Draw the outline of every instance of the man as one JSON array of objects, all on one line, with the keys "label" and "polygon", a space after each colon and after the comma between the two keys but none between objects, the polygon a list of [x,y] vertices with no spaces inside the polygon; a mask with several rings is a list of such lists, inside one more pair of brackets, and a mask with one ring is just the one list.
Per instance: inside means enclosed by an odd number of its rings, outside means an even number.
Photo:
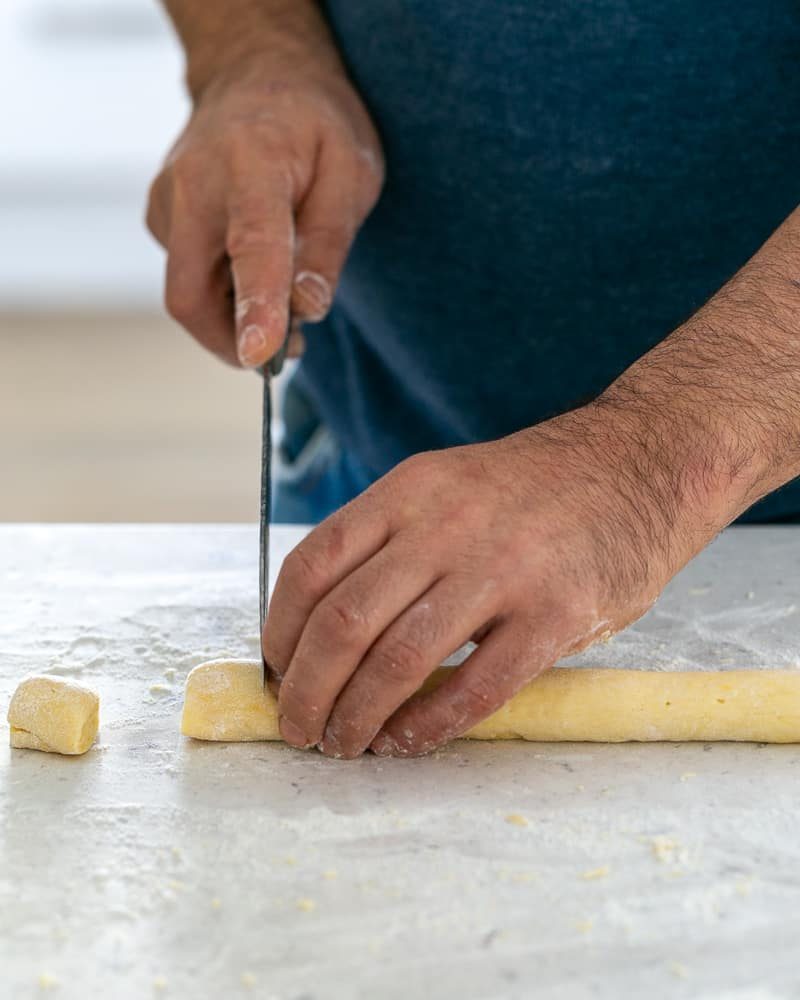
[{"label": "man", "polygon": [[[168,252],[166,298],[169,310],[200,342],[230,362],[259,367],[279,348],[288,321],[310,321],[305,354],[287,397],[284,484],[277,513],[316,519],[356,497],[321,523],[285,561],[262,641],[279,693],[282,731],[288,742],[338,756],[423,753],[464,732],[559,658],[626,626],[648,609],[669,579],[725,526],[745,512],[750,521],[792,520],[800,515],[800,482],[778,489],[800,474],[800,212],[798,68],[800,17],[790,0],[692,3],[687,0],[363,0],[232,0],[224,5],[165,0],[185,46],[194,113],[150,193],[149,225]],[[438,691],[411,697],[441,659],[472,637],[479,647]]]}]

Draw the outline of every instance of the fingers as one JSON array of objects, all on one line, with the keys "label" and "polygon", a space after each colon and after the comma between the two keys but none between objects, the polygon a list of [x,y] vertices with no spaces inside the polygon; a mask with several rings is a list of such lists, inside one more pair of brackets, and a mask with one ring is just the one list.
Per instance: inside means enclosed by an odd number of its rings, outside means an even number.
[{"label": "fingers", "polygon": [[[257,179],[240,178],[227,204],[216,203],[213,193],[206,192],[210,205],[216,204],[216,211],[198,205],[197,183],[174,176],[166,194],[165,183],[160,177],[151,193],[147,225],[168,251],[165,299],[168,312],[202,344],[229,362],[250,367],[262,366],[280,347],[287,333],[293,262],[293,214],[287,180],[278,172]],[[294,352],[303,350],[295,337]],[[231,301],[231,281],[235,302]]]},{"label": "fingers", "polygon": [[[295,194],[288,170],[264,168],[264,159],[247,156],[224,185],[215,183],[192,157],[184,157],[169,164],[151,187],[146,223],[155,237],[168,250],[166,301],[168,312],[205,346],[227,361],[247,367],[260,367],[282,346],[291,315],[297,321],[319,321],[328,312],[353,236],[365,213],[358,172],[353,168],[351,156],[340,144],[330,143],[321,150],[314,179],[297,211],[297,234],[295,238]],[[299,356],[303,349],[302,335],[292,335],[289,356]],[[235,299],[233,310],[227,294],[232,280]]]},{"label": "fingers", "polygon": [[315,607],[337,584],[380,550],[389,539],[389,525],[380,507],[367,492],[326,519],[284,559],[270,602],[262,643],[265,658],[279,678],[286,674],[307,621]]},{"label": "fingers", "polygon": [[192,185],[181,176],[177,180],[167,168],[154,181],[150,190],[146,221],[150,232],[168,252],[165,285],[165,305],[168,313],[194,336],[202,345],[227,362],[238,365],[234,344],[232,311],[227,296],[230,280],[224,249],[224,227],[214,222],[213,214],[195,209],[191,193]]},{"label": "fingers", "polygon": [[287,181],[276,172],[255,183],[251,181],[236,194],[230,206],[226,242],[235,293],[236,348],[240,363],[247,367],[259,367],[279,350],[287,334],[289,315],[289,299],[292,282],[294,242],[294,225],[290,191]]},{"label": "fingers", "polygon": [[[408,565],[409,542],[395,535],[384,547],[337,586],[314,608],[303,631],[281,687],[279,706],[282,735],[295,745],[314,745],[320,742],[337,698],[376,640],[412,603],[429,589],[435,579],[436,563],[433,558],[419,559]],[[411,673],[419,674],[419,665],[410,653],[396,667],[396,673],[405,666]],[[389,713],[379,718],[368,738],[363,741],[365,747]],[[405,563],[407,571],[398,575],[392,571]],[[395,643],[386,654],[398,655],[399,648]],[[391,678],[396,685],[398,676]]]},{"label": "fingers", "polygon": [[497,589],[491,586],[474,588],[474,580],[452,575],[440,580],[394,620],[370,649],[336,702],[326,727],[321,749],[332,756],[351,758],[363,752],[389,717],[413,694],[440,663],[492,617],[496,611]]},{"label": "fingers", "polygon": [[[276,351],[282,342],[290,315],[293,321],[288,354],[299,357],[305,346],[297,325],[298,321],[317,322],[327,314],[359,220],[355,207],[356,193],[347,194],[348,184],[352,189],[352,173],[338,152],[323,151],[313,185],[293,220],[290,193],[279,180],[270,185],[270,197],[260,204],[252,199],[242,214],[241,232],[251,232],[243,238],[252,251],[240,266],[231,253],[237,303],[236,317],[238,352],[241,363],[248,366],[261,364]],[[266,222],[263,244],[254,233],[259,214]],[[287,244],[281,242],[281,227],[287,227]],[[288,255],[285,246],[292,248]]]},{"label": "fingers", "polygon": [[309,322],[319,322],[328,312],[333,299],[333,286],[320,272],[305,269],[298,272],[294,278],[291,296],[291,309],[293,315]]},{"label": "fingers", "polygon": [[497,710],[534,677],[554,664],[555,658],[552,643],[532,641],[530,630],[521,627],[511,618],[495,627],[472,654],[434,691],[417,695],[399,709],[371,744],[371,749],[378,755],[410,756],[427,753],[462,734]]},{"label": "fingers", "polygon": [[169,235],[165,290],[165,304],[170,315],[190,332],[198,342],[222,359],[232,364],[238,364],[234,343],[234,327],[231,306],[228,294],[230,278],[223,248],[223,236],[190,213],[176,213]]},{"label": "fingers", "polygon": [[357,212],[358,190],[350,160],[336,149],[322,149],[314,183],[298,212],[295,272],[291,300],[292,313],[306,321],[315,322],[321,320],[329,310],[338,281],[357,227],[363,215]]},{"label": "fingers", "polygon": [[[151,190],[147,219],[151,232],[168,249],[165,298],[167,311],[203,345],[229,363],[255,367],[264,363],[281,346],[287,330],[293,251],[293,217],[290,192],[285,178],[277,172],[254,179],[247,175],[237,178],[227,202],[215,189],[203,187],[197,167],[189,164],[176,164],[160,175]],[[235,301],[230,300],[232,282]]]}]

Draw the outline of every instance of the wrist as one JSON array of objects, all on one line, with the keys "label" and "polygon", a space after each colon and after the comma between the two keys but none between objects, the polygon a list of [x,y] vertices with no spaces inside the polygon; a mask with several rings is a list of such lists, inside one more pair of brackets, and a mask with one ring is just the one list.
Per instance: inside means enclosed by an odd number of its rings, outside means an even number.
[{"label": "wrist", "polygon": [[189,22],[180,32],[186,55],[185,80],[192,99],[196,104],[213,84],[255,73],[284,77],[288,70],[293,76],[304,73],[320,77],[332,74],[345,78],[345,71],[329,29],[314,0],[273,0],[262,4],[244,3],[235,13],[219,11],[215,16]]},{"label": "wrist", "polygon": [[[591,403],[521,432],[520,441],[532,445],[533,477],[564,482],[564,491],[559,496],[560,516],[590,532],[591,542],[583,570],[593,568],[608,606],[646,610],[670,579],[732,519],[718,497],[724,496],[725,467],[704,428],[696,426],[692,415],[650,407],[609,391]],[[552,459],[543,471],[539,458],[543,446]]]},{"label": "wrist", "polygon": [[694,370],[688,389],[676,371],[664,372],[648,354],[607,389],[591,406],[612,426],[639,472],[655,507],[661,512],[679,567],[711,541],[713,537],[774,486],[767,485],[769,457],[756,427],[737,407],[728,408],[715,399],[710,385]]}]

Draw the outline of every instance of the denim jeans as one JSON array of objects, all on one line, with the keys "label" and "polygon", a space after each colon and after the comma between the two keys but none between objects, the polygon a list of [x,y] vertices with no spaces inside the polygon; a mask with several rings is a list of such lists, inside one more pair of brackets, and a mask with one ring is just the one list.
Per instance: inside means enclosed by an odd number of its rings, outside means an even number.
[{"label": "denim jeans", "polygon": [[[316,524],[365,490],[376,478],[344,448],[320,418],[299,386],[292,380],[287,387],[282,412],[284,428],[282,438],[273,458],[273,496],[272,519],[274,523]],[[791,514],[782,517],[758,518],[756,508],[739,520],[753,523],[800,524],[800,515]]]},{"label": "denim jeans", "polygon": [[272,521],[278,523],[316,524],[352,499],[369,486],[374,477],[347,452],[323,423],[294,378],[287,387],[282,406],[283,434],[273,457],[273,492]]},{"label": "denim jeans", "polygon": [[[350,73],[374,118],[387,155],[386,179],[380,199],[353,241],[329,317],[309,332],[299,374],[323,422],[366,469],[379,476],[417,452],[500,438],[594,399],[637,359],[683,323],[741,267],[800,201],[800,116],[790,96],[800,90],[800,8],[795,0],[713,0],[709,2],[633,0],[325,0],[319,5],[326,12]],[[800,480],[762,501],[749,517],[763,521],[800,515]]]}]

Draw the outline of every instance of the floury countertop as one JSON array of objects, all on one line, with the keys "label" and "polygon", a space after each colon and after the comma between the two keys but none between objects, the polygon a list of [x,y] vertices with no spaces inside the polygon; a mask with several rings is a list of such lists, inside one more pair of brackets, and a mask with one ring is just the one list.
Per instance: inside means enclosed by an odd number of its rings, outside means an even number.
[{"label": "floury countertop", "polygon": [[[0,694],[6,706],[17,681],[28,673],[48,671],[88,683],[101,695],[101,731],[97,745],[82,759],[0,748],[0,995],[12,998],[258,997],[285,1000],[344,998],[700,998],[714,1000],[781,1000],[800,996],[800,747],[741,745],[572,745],[457,743],[427,759],[339,762],[273,744],[215,745],[189,742],[177,733],[184,677],[195,664],[218,655],[258,656],[256,529],[225,526],[5,526],[0,527]],[[661,669],[756,667],[800,668],[800,531],[792,528],[731,529],[679,576],[636,627],[577,658],[583,664]],[[273,568],[302,535],[301,529],[275,528]]]}]

